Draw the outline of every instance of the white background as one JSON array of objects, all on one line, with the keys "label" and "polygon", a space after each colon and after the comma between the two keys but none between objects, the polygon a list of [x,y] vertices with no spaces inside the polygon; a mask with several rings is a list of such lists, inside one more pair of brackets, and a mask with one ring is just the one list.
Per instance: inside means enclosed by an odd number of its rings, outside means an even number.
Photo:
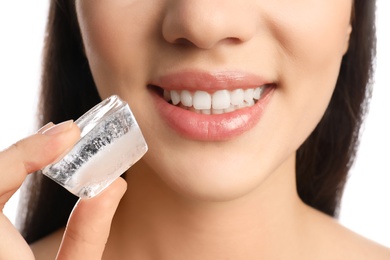
[{"label": "white background", "polygon": [[[390,110],[390,50],[390,31],[386,27],[390,22],[390,2],[386,0],[377,0],[378,10],[378,50],[376,79],[370,112],[365,124],[357,161],[351,172],[342,203],[340,222],[355,231],[384,245],[390,247],[390,168],[389,164],[390,134],[389,114]],[[0,151],[22,137],[32,133],[35,129],[37,96],[40,77],[41,53],[44,35],[44,29],[48,5],[47,0],[34,1],[28,0],[0,0],[0,123]],[[5,213],[13,222],[15,218],[17,195],[6,206]]]}]

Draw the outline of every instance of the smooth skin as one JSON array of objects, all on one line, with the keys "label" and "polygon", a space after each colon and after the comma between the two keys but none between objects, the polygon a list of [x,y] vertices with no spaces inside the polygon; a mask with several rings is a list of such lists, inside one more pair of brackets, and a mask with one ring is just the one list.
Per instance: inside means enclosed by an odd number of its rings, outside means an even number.
[{"label": "smooth skin", "polygon": [[[143,159],[127,172],[128,189],[117,209],[102,259],[203,259],[390,259],[389,250],[365,239],[339,225],[335,220],[307,206],[299,199],[295,185],[295,152],[321,119],[333,92],[342,58],[348,47],[352,0],[305,0],[301,1],[223,0],[75,0],[86,54],[100,95],[104,98],[116,93],[129,103],[143,131],[150,149]],[[274,83],[276,87],[262,118],[256,126],[237,137],[221,142],[200,142],[182,136],[169,127],[160,116],[152,98],[153,92],[146,86],[156,78],[183,70],[200,70],[212,73],[235,71],[256,74]],[[37,259],[53,259],[60,244],[63,229],[32,245]],[[109,220],[95,231],[107,234]],[[82,251],[77,257],[85,259],[101,259],[86,256]],[[69,225],[81,225],[82,219],[74,219]],[[102,210],[100,216],[111,216],[112,212]],[[104,244],[98,243],[98,247],[101,251]],[[86,245],[80,244],[80,252]]]},{"label": "smooth skin", "polygon": [[[130,0],[78,0],[76,4],[86,54],[100,95],[104,98],[116,93],[129,103],[142,129],[150,148],[143,160],[145,166],[141,170],[162,179],[170,188],[185,196],[199,200],[231,200],[245,195],[261,186],[268,177],[278,172],[291,180],[291,186],[295,183],[292,178],[295,173],[295,152],[313,130],[321,118],[329,102],[335,86],[342,58],[347,49],[351,30],[350,19],[352,0],[320,1],[316,0],[292,1],[279,0],[275,1],[253,0],[246,1],[202,0],[152,1]],[[199,142],[182,136],[170,128],[160,115],[147,85],[161,77],[179,72],[196,70],[222,74],[229,71],[255,74],[277,85],[259,123],[253,128],[237,137],[221,142]]]}]

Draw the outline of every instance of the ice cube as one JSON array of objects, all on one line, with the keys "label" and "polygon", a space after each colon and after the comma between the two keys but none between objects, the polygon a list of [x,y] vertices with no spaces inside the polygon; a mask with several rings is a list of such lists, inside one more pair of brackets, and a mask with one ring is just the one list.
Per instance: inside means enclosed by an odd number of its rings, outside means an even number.
[{"label": "ice cube", "polygon": [[139,126],[126,102],[122,101],[119,97],[114,95],[101,102],[74,122],[80,127],[81,133],[81,138],[70,151],[58,161],[42,169],[42,173],[61,185],[72,193],[82,198],[90,198],[95,196],[104,189],[142,157],[146,153],[148,148]]}]

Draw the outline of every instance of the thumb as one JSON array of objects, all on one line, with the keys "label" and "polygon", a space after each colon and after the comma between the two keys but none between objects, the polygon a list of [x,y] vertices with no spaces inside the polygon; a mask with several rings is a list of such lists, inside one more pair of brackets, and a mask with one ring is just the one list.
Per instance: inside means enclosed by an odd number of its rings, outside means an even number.
[{"label": "thumb", "polygon": [[69,219],[57,257],[58,260],[69,259],[75,260],[96,259],[101,259],[109,234],[111,223],[115,212],[118,206],[119,202],[126,190],[127,185],[124,179],[118,178],[100,194],[93,198],[89,199],[80,199],[76,205]]}]

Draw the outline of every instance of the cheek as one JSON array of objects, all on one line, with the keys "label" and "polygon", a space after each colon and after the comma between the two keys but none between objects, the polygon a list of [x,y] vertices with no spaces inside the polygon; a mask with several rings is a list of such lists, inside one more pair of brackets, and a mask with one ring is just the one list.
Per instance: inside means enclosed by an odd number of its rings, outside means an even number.
[{"label": "cheek", "polygon": [[306,86],[310,84],[310,89],[305,89],[305,91],[313,92],[319,94],[332,92],[337,79],[342,58],[345,52],[346,47],[350,30],[350,16],[352,5],[352,0],[330,0],[326,1],[302,1],[307,3],[305,8],[300,8],[298,4],[296,8],[284,13],[283,22],[279,23],[280,26],[277,31],[281,48],[284,54],[280,67],[283,72],[281,76],[281,80],[288,79],[297,83],[293,89],[294,91],[298,89],[300,85]]},{"label": "cheek", "polygon": [[[338,76],[341,62],[347,42],[350,25],[349,25],[352,2],[344,0],[330,0],[326,1],[302,1],[302,6],[296,1],[289,5],[289,10],[273,10],[274,17],[273,30],[276,39],[278,39],[280,58],[277,66],[278,70],[279,88],[277,102],[274,114],[282,115],[283,119],[275,124],[289,125],[290,129],[286,135],[286,140],[294,140],[291,147],[296,148],[303,142],[321,119],[334,90]],[[292,133],[294,133],[294,138],[290,139]],[[305,2],[305,8],[302,7]]]},{"label": "cheek", "polygon": [[[102,0],[81,0],[77,2],[77,12],[86,54],[95,80],[98,88],[99,92],[112,92],[112,87],[119,88],[122,82],[127,82],[127,85],[132,84],[137,84],[130,75],[135,75],[139,76],[146,71],[147,62],[153,54],[148,51],[153,43],[150,37],[155,34],[155,28],[158,17],[157,13],[159,7],[150,3],[151,1],[130,1],[112,0],[108,1]],[[149,13],[146,20],[145,13]]]},{"label": "cheek", "polygon": [[293,77],[310,78],[317,79],[317,83],[324,82],[334,82],[337,77],[340,63],[346,47],[350,30],[350,19],[352,4],[352,0],[330,0],[324,1],[305,0],[287,4],[278,4],[284,8],[276,8],[276,5],[270,5],[270,24],[275,38],[279,44],[279,51],[282,55],[278,66],[282,81],[284,76]]},{"label": "cheek", "polygon": [[272,13],[270,20],[274,30],[274,35],[281,44],[281,46],[290,56],[302,56],[314,62],[321,60],[325,61],[329,58],[342,55],[344,54],[347,41],[350,30],[350,20],[352,8],[352,0],[335,0],[321,1],[307,0],[288,4],[280,4],[278,10],[270,10]]},{"label": "cheek", "polygon": [[[120,33],[123,29],[118,22],[114,21],[118,18],[114,14],[115,9],[108,5],[108,6],[98,0],[92,7],[92,1],[88,0],[84,1],[80,0],[77,5],[77,10],[78,18],[86,54],[90,63],[94,64],[103,57],[107,58],[112,57],[115,50],[115,43],[120,41]],[[113,26],[116,22],[119,26]]]}]

